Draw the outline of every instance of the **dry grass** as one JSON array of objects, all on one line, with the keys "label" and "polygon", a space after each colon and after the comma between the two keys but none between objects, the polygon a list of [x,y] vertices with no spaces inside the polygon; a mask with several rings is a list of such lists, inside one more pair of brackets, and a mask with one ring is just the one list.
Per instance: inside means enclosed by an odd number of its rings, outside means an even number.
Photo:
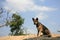
[{"label": "dry grass", "polygon": [[[37,36],[33,34],[33,36],[31,33],[30,35],[26,35],[18,36],[10,36],[0,37],[0,40],[21,40],[30,38],[34,38],[37,37]],[[52,37],[56,37],[60,36],[60,34],[52,34]]]}]

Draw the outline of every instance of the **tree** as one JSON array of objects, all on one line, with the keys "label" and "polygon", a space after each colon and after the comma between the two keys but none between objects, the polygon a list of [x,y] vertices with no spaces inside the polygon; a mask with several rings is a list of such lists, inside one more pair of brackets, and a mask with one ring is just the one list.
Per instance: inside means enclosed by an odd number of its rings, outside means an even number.
[{"label": "tree", "polygon": [[[10,11],[3,8],[0,8],[0,18],[2,18],[0,19],[1,20],[1,22],[0,22],[0,27],[8,26],[8,15]],[[5,15],[6,17],[4,18]],[[3,19],[2,21],[1,19]],[[6,14],[6,15],[3,14]],[[1,23],[1,22],[3,22]],[[3,15],[4,15],[4,16]],[[7,16],[6,16],[7,15]],[[2,24],[3,23],[3,24]]]},{"label": "tree", "polygon": [[24,19],[21,19],[23,18],[19,15],[15,14],[12,15],[12,20],[11,20],[9,25],[10,25],[11,30],[10,30],[12,34],[10,35],[19,35],[23,34],[23,30],[21,29],[23,22],[24,24]]},{"label": "tree", "polygon": [[[3,18],[4,20],[1,20],[1,19],[0,20],[2,21],[0,22],[0,27],[4,27],[4,26],[10,26],[11,29],[10,30],[11,31],[11,35],[20,35],[23,34],[23,29],[21,28],[22,27],[22,25],[24,23],[24,19],[20,15],[17,15],[17,14],[13,14],[13,11],[12,14],[10,13],[12,10],[9,9],[3,9],[3,8],[0,8],[0,18]],[[3,22],[3,24],[1,22]],[[11,16],[11,15],[13,15]],[[5,14],[5,15],[4,15]],[[10,15],[9,14],[10,14]],[[3,15],[4,15],[4,16]],[[6,16],[6,17],[5,16]],[[5,18],[4,17],[5,17]]]},{"label": "tree", "polygon": [[3,13],[3,9],[1,7],[0,9],[0,14],[2,14]]}]

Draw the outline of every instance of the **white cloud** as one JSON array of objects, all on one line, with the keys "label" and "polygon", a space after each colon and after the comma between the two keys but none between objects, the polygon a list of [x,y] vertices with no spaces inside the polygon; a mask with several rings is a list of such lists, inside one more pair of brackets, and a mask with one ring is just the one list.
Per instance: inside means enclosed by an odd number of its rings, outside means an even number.
[{"label": "white cloud", "polygon": [[44,6],[39,6],[35,4],[34,4],[33,0],[6,0],[6,6],[11,7],[13,9],[23,11],[29,11],[27,10],[32,11],[52,11],[57,9],[53,8],[52,8]]},{"label": "white cloud", "polygon": [[44,2],[46,0],[41,0],[39,1]]},{"label": "white cloud", "polygon": [[55,11],[57,9],[53,8],[52,8],[44,6],[39,6],[35,5],[29,9],[32,9],[30,10],[36,11],[40,11],[44,12],[45,11],[49,12],[50,11]]},{"label": "white cloud", "polygon": [[48,15],[47,15],[43,13],[39,13],[39,14],[35,16],[39,18],[39,20],[42,20],[48,18]]},{"label": "white cloud", "polygon": [[[5,7],[8,7],[12,9],[17,10],[24,12],[29,11],[36,11],[34,12],[38,11],[43,13],[37,13],[39,14],[35,16],[37,17],[42,20],[42,19],[46,19],[48,16],[42,12],[48,12],[55,11],[57,9],[55,8],[48,7],[46,6],[41,6],[37,5],[32,1],[34,0],[6,0],[6,4]],[[44,1],[46,0],[42,0],[40,1]]]},{"label": "white cloud", "polygon": [[9,6],[15,9],[17,9],[21,11],[25,11],[29,8],[31,8],[29,7],[33,5],[33,2],[30,0],[6,0],[6,2],[8,5]]},{"label": "white cloud", "polygon": [[[39,6],[35,4],[34,4],[33,0],[6,0],[6,2],[4,3],[6,3],[4,7],[7,9],[11,9],[10,8],[14,10],[18,10],[24,12],[25,11],[29,11],[27,10],[32,11],[39,11],[39,13],[34,17],[37,17],[41,20],[49,18],[47,17],[49,16],[45,14],[44,11],[49,12],[57,10],[58,9],[50,7],[44,6]],[[44,2],[46,0],[41,0],[41,2]],[[32,31],[28,30],[29,33],[32,33],[30,32]],[[12,12],[14,12],[13,10]],[[55,23],[55,25],[56,25],[56,24]],[[34,32],[34,31],[33,30],[33,32]]]}]

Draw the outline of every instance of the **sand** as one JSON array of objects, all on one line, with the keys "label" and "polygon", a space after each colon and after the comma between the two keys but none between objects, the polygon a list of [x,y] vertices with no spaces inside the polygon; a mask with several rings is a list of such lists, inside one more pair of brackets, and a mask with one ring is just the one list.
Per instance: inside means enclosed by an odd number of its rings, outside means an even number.
[{"label": "sand", "polygon": [[[27,35],[15,36],[8,36],[0,37],[0,40],[22,40],[32,38],[36,38],[38,37],[34,34],[29,34],[31,35]],[[52,37],[60,37],[60,34],[52,34]]]}]

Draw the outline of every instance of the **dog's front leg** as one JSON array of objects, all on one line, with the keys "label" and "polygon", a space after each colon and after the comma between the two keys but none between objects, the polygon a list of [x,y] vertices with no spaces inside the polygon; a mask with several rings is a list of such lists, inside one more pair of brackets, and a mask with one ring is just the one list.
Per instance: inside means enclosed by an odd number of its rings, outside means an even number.
[{"label": "dog's front leg", "polygon": [[40,36],[44,35],[43,34],[40,30],[39,35]]},{"label": "dog's front leg", "polygon": [[38,29],[37,36],[39,36],[39,31]]},{"label": "dog's front leg", "polygon": [[41,26],[40,29],[39,35],[42,36],[43,35],[43,31],[42,33],[43,29]]}]

